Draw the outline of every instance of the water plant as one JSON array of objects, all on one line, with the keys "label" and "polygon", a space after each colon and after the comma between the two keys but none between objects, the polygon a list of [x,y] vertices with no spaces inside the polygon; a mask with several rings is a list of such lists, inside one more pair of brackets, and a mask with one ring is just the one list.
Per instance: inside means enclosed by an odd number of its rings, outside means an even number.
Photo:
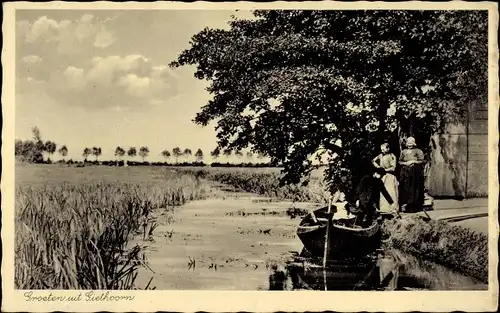
[{"label": "water plant", "polygon": [[20,181],[16,186],[15,229],[15,289],[136,289],[137,269],[148,266],[143,254],[144,246],[130,244],[131,239],[142,232],[144,239],[152,235],[158,223],[149,216],[153,210],[172,210],[188,201],[205,197],[207,190],[198,179],[192,176],[180,175],[177,173],[164,176],[161,183],[155,182],[86,181],[84,176],[81,182],[69,181],[52,181],[46,184],[31,184]]}]

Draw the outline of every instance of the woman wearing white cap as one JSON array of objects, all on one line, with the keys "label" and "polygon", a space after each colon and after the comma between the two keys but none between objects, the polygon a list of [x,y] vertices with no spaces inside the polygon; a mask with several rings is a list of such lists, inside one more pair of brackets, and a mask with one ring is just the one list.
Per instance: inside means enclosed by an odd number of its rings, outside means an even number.
[{"label": "woman wearing white cap", "polygon": [[401,153],[399,163],[401,165],[401,169],[399,183],[399,201],[402,211],[407,212],[416,212],[421,211],[424,203],[424,172],[423,168],[424,158],[424,153],[416,147],[416,140],[412,137],[408,137],[406,140],[406,148]]}]

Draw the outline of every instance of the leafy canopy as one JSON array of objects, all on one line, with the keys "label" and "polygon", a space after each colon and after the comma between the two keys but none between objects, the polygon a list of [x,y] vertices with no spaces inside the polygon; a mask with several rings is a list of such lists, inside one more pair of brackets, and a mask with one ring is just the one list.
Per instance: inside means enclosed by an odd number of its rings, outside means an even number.
[{"label": "leafy canopy", "polygon": [[119,158],[122,158],[125,154],[126,152],[122,147],[118,146],[115,150],[115,154],[113,154]]},{"label": "leafy canopy", "polygon": [[135,157],[137,154],[137,149],[134,147],[130,147],[127,152],[127,155],[130,157]]},{"label": "leafy canopy", "polygon": [[84,149],[82,155],[85,159],[86,160],[88,156],[90,156],[93,152],[93,150],[87,147],[85,148]]},{"label": "leafy canopy", "polygon": [[201,162],[203,160],[204,156],[203,152],[200,148],[196,151],[195,156],[198,162]]},{"label": "leafy canopy", "polygon": [[45,142],[44,151],[45,151],[50,154],[56,153],[55,152],[57,147],[56,143],[53,142],[49,140],[50,141]]},{"label": "leafy canopy", "polygon": [[167,159],[171,156],[171,153],[167,150],[163,150],[161,153],[162,156]]},{"label": "leafy canopy", "polygon": [[461,119],[464,114],[464,103],[486,94],[487,78],[487,11],[311,11],[254,11],[255,20],[231,20],[229,30],[207,28],[192,37],[190,48],[183,51],[170,66],[174,68],[187,65],[196,65],[195,78],[211,82],[207,90],[214,96],[195,117],[195,123],[206,126],[213,121],[217,122],[218,145],[226,151],[243,149],[249,147],[255,152],[270,157],[272,162],[283,164],[283,183],[298,183],[313,167],[310,157],[320,149],[329,151],[329,170],[325,173],[333,186],[346,185],[346,177],[359,176],[360,156],[372,157],[377,144],[386,139],[387,132],[394,132],[409,119],[421,121],[428,133],[442,130],[446,123]]},{"label": "leafy canopy", "polygon": [[148,147],[144,146],[140,148],[139,153],[140,157],[144,159],[148,156],[149,152],[150,152]]},{"label": "leafy canopy", "polygon": [[66,145],[63,145],[60,149],[59,147],[58,153],[62,155],[60,156],[66,157],[68,153],[68,147],[67,149]]},{"label": "leafy canopy", "polygon": [[175,147],[172,152],[173,152],[173,155],[177,158],[181,156],[182,156],[183,153],[179,147]]},{"label": "leafy canopy", "polygon": [[211,151],[210,154],[213,158],[218,158],[220,156],[221,152],[220,147],[215,147],[217,148],[213,148],[215,149]]}]

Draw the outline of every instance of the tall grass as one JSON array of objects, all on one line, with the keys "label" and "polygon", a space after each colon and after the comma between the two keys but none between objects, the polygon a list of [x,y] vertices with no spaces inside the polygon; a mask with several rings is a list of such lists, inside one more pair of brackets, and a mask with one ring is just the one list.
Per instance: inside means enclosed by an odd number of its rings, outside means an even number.
[{"label": "tall grass", "polygon": [[395,219],[387,221],[383,225],[383,231],[388,240],[387,244],[395,247],[401,250],[418,256],[424,259],[430,260],[475,278],[485,283],[488,283],[488,237],[486,235],[458,225],[452,225],[442,221],[431,220],[425,222],[421,216],[414,215],[412,216],[407,216],[402,219]]},{"label": "tall grass", "polygon": [[[156,209],[171,209],[190,200],[203,198],[208,193],[205,187],[196,177],[176,174],[166,176],[163,183],[154,182],[130,183],[114,181],[92,182],[88,183],[62,182],[58,184],[16,184],[15,238],[15,288],[20,289],[130,289],[149,286],[136,286],[137,268],[146,265],[142,252],[143,247],[138,245],[130,247],[128,243],[132,236],[140,234],[145,225],[155,223],[150,220],[150,213]],[[154,230],[154,225],[149,225],[150,232]]]},{"label": "tall grass", "polygon": [[322,202],[326,201],[325,187],[322,180],[319,176],[313,176],[310,183],[307,187],[298,185],[292,185],[280,186],[279,182],[280,174],[277,170],[268,171],[251,169],[224,169],[214,168],[212,169],[191,168],[187,169],[178,169],[178,171],[198,177],[218,182],[229,185],[241,190],[275,198],[304,202]]}]

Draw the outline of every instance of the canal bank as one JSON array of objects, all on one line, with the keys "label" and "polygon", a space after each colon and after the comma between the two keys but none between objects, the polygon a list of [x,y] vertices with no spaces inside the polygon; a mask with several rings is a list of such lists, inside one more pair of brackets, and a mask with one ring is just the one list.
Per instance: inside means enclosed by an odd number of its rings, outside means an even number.
[{"label": "canal bank", "polygon": [[429,220],[424,213],[410,214],[384,222],[383,231],[388,244],[396,248],[424,259],[432,261],[480,280],[484,283],[488,283],[488,216],[487,199],[471,199],[462,201],[446,200],[436,200],[433,211],[428,212]]}]

